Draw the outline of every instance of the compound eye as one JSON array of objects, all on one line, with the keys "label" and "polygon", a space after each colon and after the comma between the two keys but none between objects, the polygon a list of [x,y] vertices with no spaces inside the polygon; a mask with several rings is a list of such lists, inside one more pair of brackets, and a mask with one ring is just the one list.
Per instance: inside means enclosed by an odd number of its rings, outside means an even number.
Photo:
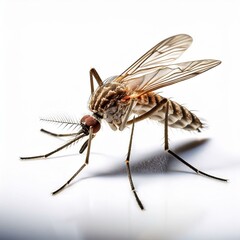
[{"label": "compound eye", "polygon": [[90,115],[87,115],[83,116],[80,122],[85,125],[89,127],[92,127],[93,131],[93,133],[95,133],[99,131],[101,126],[99,121],[97,119]]}]

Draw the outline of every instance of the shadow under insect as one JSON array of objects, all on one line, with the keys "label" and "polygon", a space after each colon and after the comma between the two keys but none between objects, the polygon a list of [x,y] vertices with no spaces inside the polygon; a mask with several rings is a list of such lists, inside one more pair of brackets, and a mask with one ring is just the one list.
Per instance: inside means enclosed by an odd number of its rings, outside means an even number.
[{"label": "shadow under insect", "polygon": [[[160,174],[166,172],[168,172],[173,162],[177,162],[176,161],[173,156],[169,155],[159,149],[153,152],[149,153],[147,153],[143,155],[137,159],[136,160],[134,156],[132,156],[131,167],[131,172],[134,174]],[[192,156],[194,154],[198,151],[195,151],[200,149],[206,145],[209,140],[210,139],[202,139],[200,140],[196,140],[187,142],[183,144],[182,144],[175,148],[175,152],[182,154],[187,153],[185,152],[191,153]],[[118,167],[107,172],[94,174],[94,177],[125,175],[126,173],[126,168],[124,164],[121,165],[123,166],[118,166]],[[186,173],[191,173],[196,174],[193,172],[186,171]]]}]

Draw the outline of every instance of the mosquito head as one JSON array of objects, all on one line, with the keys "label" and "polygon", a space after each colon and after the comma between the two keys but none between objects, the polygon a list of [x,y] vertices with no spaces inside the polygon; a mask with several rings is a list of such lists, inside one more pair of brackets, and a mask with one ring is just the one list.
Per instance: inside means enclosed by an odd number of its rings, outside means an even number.
[{"label": "mosquito head", "polygon": [[95,117],[90,115],[87,115],[83,116],[80,122],[84,131],[85,128],[88,131],[89,128],[92,127],[93,133],[97,133],[100,129],[101,125],[99,120]]}]

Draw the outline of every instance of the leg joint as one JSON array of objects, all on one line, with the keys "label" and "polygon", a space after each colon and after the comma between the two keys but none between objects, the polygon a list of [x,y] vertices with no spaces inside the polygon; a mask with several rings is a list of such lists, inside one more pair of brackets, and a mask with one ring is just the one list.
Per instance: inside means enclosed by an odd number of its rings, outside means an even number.
[{"label": "leg joint", "polygon": [[164,150],[167,152],[169,152],[170,151],[169,146],[164,146]]}]

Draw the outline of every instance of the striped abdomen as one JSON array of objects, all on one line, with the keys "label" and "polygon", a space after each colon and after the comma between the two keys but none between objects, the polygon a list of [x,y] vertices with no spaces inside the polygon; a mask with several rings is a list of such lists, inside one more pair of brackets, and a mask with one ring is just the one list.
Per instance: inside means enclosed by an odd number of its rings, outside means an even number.
[{"label": "striped abdomen", "polygon": [[[171,127],[176,128],[180,128],[182,129],[191,131],[192,130],[198,130],[203,127],[203,125],[197,116],[190,111],[186,108],[179,104],[173,101],[169,100],[169,110],[168,125]],[[151,109],[159,102],[164,98],[152,92],[149,93],[145,94],[140,97],[136,106],[134,107],[133,112],[134,113],[138,115],[141,115],[147,112]],[[150,119],[160,121],[158,122],[164,123],[165,116],[166,110],[166,104],[162,106],[155,112],[149,117]]]}]

